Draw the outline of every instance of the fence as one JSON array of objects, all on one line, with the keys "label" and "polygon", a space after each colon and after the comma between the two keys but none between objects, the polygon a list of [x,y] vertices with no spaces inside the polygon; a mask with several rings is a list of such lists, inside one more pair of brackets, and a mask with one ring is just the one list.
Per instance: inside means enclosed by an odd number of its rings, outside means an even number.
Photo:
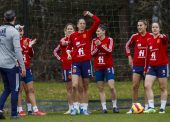
[{"label": "fence", "polygon": [[[154,20],[159,20],[162,24],[162,31],[167,34],[170,30],[169,19],[170,21],[170,0],[150,0],[149,2],[146,0],[83,0],[0,0],[1,4],[0,9],[0,13],[1,17],[3,16],[3,12],[8,9],[14,9],[17,14],[17,23],[24,24],[25,26],[25,35],[31,38],[37,38],[38,41],[34,48],[35,52],[35,56],[32,60],[32,68],[35,80],[41,80],[45,81],[50,80],[57,80],[61,79],[61,69],[59,61],[53,56],[53,50],[56,46],[63,35],[63,29],[67,22],[71,22],[76,24],[77,19],[81,16],[84,10],[88,10],[94,13],[99,16],[102,22],[108,26],[109,36],[114,38],[115,47],[113,52],[115,72],[116,76],[116,80],[123,81],[130,79],[131,75],[131,70],[129,66],[128,67],[128,62],[124,52],[124,47],[126,42],[131,35],[136,32],[136,24],[138,19],[145,18],[150,22]],[[91,18],[87,18],[87,29],[92,23]],[[0,20],[1,25],[4,22],[2,17]]]}]

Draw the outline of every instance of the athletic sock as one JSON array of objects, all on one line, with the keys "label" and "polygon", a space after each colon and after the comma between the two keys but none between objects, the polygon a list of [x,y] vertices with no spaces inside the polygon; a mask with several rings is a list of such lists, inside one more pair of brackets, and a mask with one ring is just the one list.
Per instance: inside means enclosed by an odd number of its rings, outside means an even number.
[{"label": "athletic sock", "polygon": [[161,105],[160,109],[164,109],[165,110],[166,105],[167,101],[165,100],[161,100]]},{"label": "athletic sock", "polygon": [[113,108],[117,108],[117,100],[112,100],[112,102]]},{"label": "athletic sock", "polygon": [[31,103],[27,103],[27,111],[32,111],[32,107]]},{"label": "athletic sock", "polygon": [[153,100],[148,100],[149,107],[154,108],[154,100],[152,99]]},{"label": "athletic sock", "polygon": [[107,110],[106,103],[107,102],[103,102],[101,103],[103,110]]}]

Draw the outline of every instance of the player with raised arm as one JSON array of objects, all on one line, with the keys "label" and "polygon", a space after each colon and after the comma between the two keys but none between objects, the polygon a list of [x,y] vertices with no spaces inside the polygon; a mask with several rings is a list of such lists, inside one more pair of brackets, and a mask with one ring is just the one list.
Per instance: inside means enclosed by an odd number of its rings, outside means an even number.
[{"label": "player with raised arm", "polygon": [[167,85],[168,86],[167,78],[169,75],[168,56],[168,39],[166,35],[162,34],[160,34],[160,24],[157,22],[153,22],[152,25],[152,30],[153,38],[149,40],[148,41],[148,46],[149,52],[147,57],[148,59],[148,69],[145,80],[145,88],[148,100],[149,108],[148,110],[144,111],[144,113],[155,113],[156,111],[154,107],[154,96],[153,92],[152,87],[157,77],[159,81],[159,82],[161,97],[161,104],[160,108],[159,113],[165,113],[165,109],[168,95]]},{"label": "player with raised arm", "polygon": [[[13,10],[9,10],[4,13],[4,21],[5,21],[4,25],[0,26],[0,72],[1,74],[4,87],[3,93],[1,94],[0,99],[0,119],[5,119],[4,115],[3,114],[3,109],[8,96],[11,94],[11,119],[18,119],[19,117],[17,111],[18,92],[19,90],[19,70],[18,66],[20,65],[21,69],[21,76],[25,76],[26,74],[25,66],[24,64],[21,46],[20,45],[20,37],[18,32],[15,28],[14,25],[16,20],[16,16],[14,11]],[[19,65],[18,63],[19,61]]]},{"label": "player with raised arm", "polygon": [[62,62],[62,67],[63,71],[64,81],[66,82],[67,96],[69,106],[69,110],[63,114],[70,114],[72,106],[73,106],[72,95],[72,89],[71,74],[71,60],[68,60],[67,57],[67,52],[66,54],[67,47],[69,44],[69,38],[71,34],[75,31],[75,27],[72,23],[68,23],[65,27],[64,29],[65,37],[64,37],[60,40],[60,44],[55,48],[53,52],[54,54],[54,56],[56,56],[58,60]]},{"label": "player with raised arm", "polygon": [[[32,46],[36,43],[36,39],[32,40],[28,38],[24,37],[24,26],[18,25],[16,25],[16,29],[20,32],[20,42],[22,50],[23,57],[26,68],[26,76],[22,77],[21,75],[20,79],[21,83],[21,88],[19,93],[18,108],[18,112],[20,116],[24,116],[25,115],[22,108],[22,92],[24,85],[25,87],[27,99],[27,101],[29,100],[31,104],[27,103],[30,105],[26,105],[28,106],[28,114],[36,115],[37,116],[41,116],[47,114],[39,110],[36,104],[35,94],[34,91],[33,82],[33,78],[30,66],[31,59],[33,56],[34,52]],[[32,105],[32,108],[31,110],[31,106]],[[32,111],[33,108],[33,112],[30,111]]]},{"label": "player with raised arm", "polygon": [[[126,56],[128,57],[129,64],[132,68],[133,73],[132,76],[132,104],[137,102],[138,95],[138,91],[141,79],[144,78],[144,71],[146,67],[147,64],[146,63],[147,45],[147,40],[150,38],[152,38],[152,35],[146,31],[147,27],[147,21],[145,20],[139,20],[137,24],[138,33],[132,35],[130,39],[127,42],[125,48],[126,52]],[[134,56],[132,59],[130,48],[133,44],[134,46]],[[145,111],[148,107],[148,102],[147,104],[146,94],[145,96]],[[132,113],[132,112],[131,108],[127,113]]]},{"label": "player with raised arm", "polygon": [[108,82],[108,84],[110,90],[113,107],[113,112],[115,113],[119,113],[119,110],[117,106],[116,90],[114,85],[114,81],[115,77],[114,76],[113,59],[112,54],[114,46],[114,44],[113,39],[107,36],[106,35],[107,28],[103,25],[99,25],[99,26],[96,32],[97,36],[97,38],[95,38],[92,40],[91,53],[94,58],[94,66],[96,79],[98,87],[99,93],[100,98],[102,107],[103,109],[102,108],[103,113],[107,113],[108,111],[107,112],[106,102],[106,98],[104,90],[104,80],[106,77],[106,81]]},{"label": "player with raised arm", "polygon": [[[92,12],[86,11],[84,12],[84,16],[90,16],[94,21],[93,25],[88,29],[86,31],[86,23],[84,19],[83,18],[79,19],[77,23],[78,31],[71,34],[70,39],[70,43],[68,46],[67,55],[68,53],[68,59],[72,60],[72,78],[73,96],[73,107],[71,111],[71,115],[75,115],[78,114],[79,105],[78,104],[78,93],[77,95],[78,90],[79,76],[81,76],[83,80],[84,95],[82,97],[84,102],[81,107],[80,109],[80,113],[85,115],[89,115],[88,110],[87,112],[88,104],[88,89],[89,79],[92,75],[91,57],[90,42],[92,38],[92,36],[96,31],[100,23],[100,19],[96,16],[91,13]],[[70,53],[71,51],[72,49],[72,54]]]}]

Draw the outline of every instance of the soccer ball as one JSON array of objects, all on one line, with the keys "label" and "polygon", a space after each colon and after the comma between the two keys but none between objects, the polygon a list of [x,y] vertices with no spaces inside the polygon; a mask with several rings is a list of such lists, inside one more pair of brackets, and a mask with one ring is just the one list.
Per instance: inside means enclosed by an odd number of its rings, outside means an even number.
[{"label": "soccer ball", "polygon": [[144,107],[139,103],[135,103],[133,104],[131,110],[132,108],[132,113],[137,114],[143,113],[144,109]]}]

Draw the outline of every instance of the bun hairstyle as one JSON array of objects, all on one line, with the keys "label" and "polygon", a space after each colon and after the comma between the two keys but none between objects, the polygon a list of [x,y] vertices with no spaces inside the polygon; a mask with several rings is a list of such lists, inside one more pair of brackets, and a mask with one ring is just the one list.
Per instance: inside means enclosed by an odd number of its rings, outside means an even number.
[{"label": "bun hairstyle", "polygon": [[10,22],[14,20],[14,17],[16,17],[16,15],[14,11],[15,10],[8,10],[4,13],[4,17],[7,22]]}]

